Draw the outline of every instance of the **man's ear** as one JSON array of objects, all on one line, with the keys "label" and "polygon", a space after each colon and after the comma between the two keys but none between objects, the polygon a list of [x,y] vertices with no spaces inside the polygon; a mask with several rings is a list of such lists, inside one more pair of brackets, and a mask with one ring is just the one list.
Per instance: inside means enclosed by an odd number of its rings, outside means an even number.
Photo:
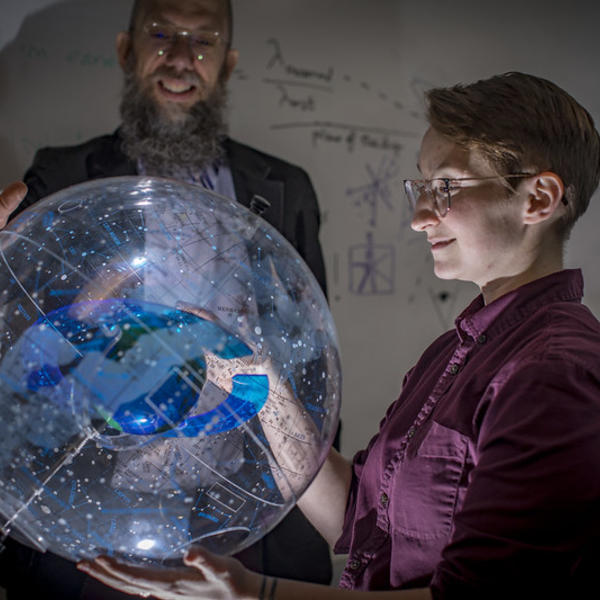
[{"label": "man's ear", "polygon": [[123,71],[126,71],[127,61],[131,51],[132,41],[131,35],[127,32],[119,32],[116,39],[116,47],[118,60],[121,67]]},{"label": "man's ear", "polygon": [[551,217],[561,205],[564,194],[564,185],[562,180],[556,173],[549,171],[544,171],[532,177],[532,181],[528,188],[528,196],[527,203],[525,207],[524,224],[533,224],[541,222]]},{"label": "man's ear", "polygon": [[223,66],[223,70],[222,75],[224,77],[224,81],[228,81],[232,74],[238,62],[239,56],[239,51],[234,49],[229,49],[225,58],[225,62]]}]

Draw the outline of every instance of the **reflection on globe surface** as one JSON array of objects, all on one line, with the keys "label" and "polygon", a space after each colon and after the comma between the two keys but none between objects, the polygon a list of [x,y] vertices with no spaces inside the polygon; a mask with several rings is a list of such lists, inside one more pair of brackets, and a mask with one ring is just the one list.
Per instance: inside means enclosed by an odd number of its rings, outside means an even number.
[{"label": "reflection on globe surface", "polygon": [[314,277],[289,243],[268,223],[235,202],[195,186],[161,178],[121,177],[84,183],[54,194],[20,214],[0,235],[0,538],[9,535],[31,546],[74,560],[105,554],[154,563],[180,557],[193,542],[224,555],[237,552],[258,540],[284,517],[314,477],[329,449],[339,417],[340,380],[337,338],[327,303]]}]

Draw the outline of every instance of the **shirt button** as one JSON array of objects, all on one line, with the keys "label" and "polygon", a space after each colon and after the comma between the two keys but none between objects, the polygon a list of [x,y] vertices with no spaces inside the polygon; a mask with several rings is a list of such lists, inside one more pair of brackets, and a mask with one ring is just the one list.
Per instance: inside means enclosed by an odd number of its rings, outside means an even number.
[{"label": "shirt button", "polygon": [[487,341],[487,337],[485,334],[481,334],[477,339],[477,341],[479,344],[483,344]]},{"label": "shirt button", "polygon": [[380,502],[383,507],[387,506],[389,502],[389,498],[387,494],[386,493],[382,493],[380,497]]},{"label": "shirt button", "polygon": [[450,373],[454,375],[457,374],[460,368],[460,366],[456,364],[452,364],[449,369]]},{"label": "shirt button", "polygon": [[360,561],[356,560],[351,560],[348,564],[348,568],[353,571],[355,571],[359,569],[361,565]]}]

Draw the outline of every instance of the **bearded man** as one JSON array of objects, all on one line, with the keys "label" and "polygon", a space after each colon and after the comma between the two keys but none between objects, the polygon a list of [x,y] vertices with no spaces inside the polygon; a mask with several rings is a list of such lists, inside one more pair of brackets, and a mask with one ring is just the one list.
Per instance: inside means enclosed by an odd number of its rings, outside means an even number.
[{"label": "bearded man", "polygon": [[[227,83],[237,63],[238,53],[232,46],[232,15],[230,0],[135,0],[128,30],[117,35],[117,53],[125,78],[120,110],[122,123],[114,133],[92,139],[78,146],[41,149],[23,178],[28,190],[20,183],[9,186],[0,195],[0,225],[13,215],[48,195],[75,184],[94,179],[130,175],[165,176],[196,183],[230,198],[257,212],[288,239],[310,268],[324,291],[326,286],[323,258],[319,240],[319,207],[310,179],[302,169],[230,139],[226,134]],[[0,585],[8,589],[8,599],[44,594],[45,598],[80,599],[126,597],[81,574],[72,563],[49,553],[42,555],[9,539],[6,550],[0,556]],[[274,531],[238,556],[248,568],[274,575],[329,584],[331,577],[331,562],[327,543],[295,508]]]}]

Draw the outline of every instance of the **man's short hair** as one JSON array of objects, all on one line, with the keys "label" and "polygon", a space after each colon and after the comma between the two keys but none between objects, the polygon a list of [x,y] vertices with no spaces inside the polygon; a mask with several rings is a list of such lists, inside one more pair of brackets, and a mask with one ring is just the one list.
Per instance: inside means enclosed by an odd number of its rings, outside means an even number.
[{"label": "man's short hair", "polygon": [[[149,0],[134,0],[130,17],[129,26],[129,31],[132,32],[135,30],[137,22],[143,14],[143,9]],[[222,0],[226,6],[226,19],[228,26],[227,36],[228,44],[228,50],[231,46],[233,34],[233,13],[231,0]],[[180,1],[185,2],[185,0]]]},{"label": "man's short hair", "polygon": [[510,72],[466,85],[460,84],[447,88],[435,88],[426,93],[428,122],[433,128],[459,145],[471,149],[477,149],[500,175],[523,172],[530,169],[553,172],[562,178],[568,203],[564,218],[557,225],[557,230],[562,239],[566,239],[574,223],[587,209],[591,197],[598,185],[600,176],[600,138],[590,114],[566,92],[552,82],[532,75],[516,72]]}]

